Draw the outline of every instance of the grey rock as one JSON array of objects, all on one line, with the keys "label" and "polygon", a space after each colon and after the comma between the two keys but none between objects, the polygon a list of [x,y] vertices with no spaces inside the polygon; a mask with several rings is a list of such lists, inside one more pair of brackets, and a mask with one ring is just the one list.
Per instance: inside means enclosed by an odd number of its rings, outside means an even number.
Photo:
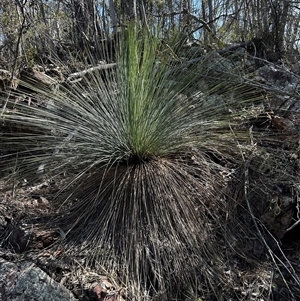
[{"label": "grey rock", "polygon": [[43,271],[34,264],[29,262],[19,263],[13,263],[0,259],[0,300],[3,301],[73,301],[77,300],[69,290],[52,279]]}]

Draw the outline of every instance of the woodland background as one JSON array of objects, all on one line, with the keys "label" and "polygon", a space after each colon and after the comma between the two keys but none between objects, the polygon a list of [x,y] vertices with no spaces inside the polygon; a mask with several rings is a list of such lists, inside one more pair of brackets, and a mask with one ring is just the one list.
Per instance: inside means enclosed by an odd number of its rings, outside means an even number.
[{"label": "woodland background", "polygon": [[290,60],[295,60],[299,54],[300,32],[300,6],[299,1],[285,0],[239,0],[159,1],[133,0],[127,1],[63,0],[59,1],[27,0],[20,1],[2,0],[0,6],[0,64],[5,70],[15,71],[21,68],[23,64],[32,65],[37,62],[48,62],[55,53],[63,60],[67,53],[77,54],[88,47],[95,53],[101,54],[101,45],[112,40],[128,19],[134,19],[145,24],[149,28],[155,28],[160,24],[162,38],[166,41],[175,34],[180,34],[183,43],[196,41],[206,49],[220,49],[231,43],[238,42],[247,42],[255,39],[257,50],[265,59],[268,53],[271,57],[280,58],[285,55]]}]

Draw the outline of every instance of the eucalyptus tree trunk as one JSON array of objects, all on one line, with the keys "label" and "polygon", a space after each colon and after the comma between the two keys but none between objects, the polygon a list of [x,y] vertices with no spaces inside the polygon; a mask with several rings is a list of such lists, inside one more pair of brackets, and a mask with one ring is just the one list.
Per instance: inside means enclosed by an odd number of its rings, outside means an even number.
[{"label": "eucalyptus tree trunk", "polygon": [[117,30],[117,18],[114,2],[113,0],[109,0],[109,8],[111,21],[111,25],[113,34],[116,34]]},{"label": "eucalyptus tree trunk", "polygon": [[[300,8],[299,10],[294,12],[293,14],[289,14],[287,22],[286,31],[288,34],[289,32],[286,42],[286,50],[289,52],[293,53],[297,52],[298,46],[297,48],[297,43],[299,43],[300,33]],[[293,59],[298,59],[293,57]]]},{"label": "eucalyptus tree trunk", "polygon": [[84,49],[85,42],[85,38],[84,38],[87,27],[87,20],[85,20],[84,9],[84,0],[73,0],[74,17],[75,33],[75,40],[78,48],[82,50]]},{"label": "eucalyptus tree trunk", "polygon": [[[172,31],[174,30],[175,26],[175,16],[176,15],[172,14],[170,16],[170,22],[169,22],[170,24],[168,29]],[[167,2],[168,13],[171,13],[173,10],[173,1],[169,0]]]},{"label": "eucalyptus tree trunk", "polygon": [[213,0],[207,0],[208,12],[208,16],[209,26],[211,30],[214,36],[216,33],[216,28],[214,22],[214,13]]},{"label": "eucalyptus tree trunk", "polygon": [[129,14],[130,20],[136,20],[137,18],[137,4],[136,0],[130,0],[129,3],[130,1],[129,8],[129,12],[130,12]]},{"label": "eucalyptus tree trunk", "polygon": [[290,1],[288,0],[283,0],[282,2],[282,6],[281,17],[279,21],[278,28],[278,29],[276,48],[275,50],[279,52],[280,53],[284,52],[285,47],[284,43],[285,31],[287,23],[289,10],[290,6]]},{"label": "eucalyptus tree trunk", "polygon": [[143,0],[139,0],[139,4],[140,10],[141,18],[146,28],[149,30],[148,22],[147,17],[144,1]]},{"label": "eucalyptus tree trunk", "polygon": [[102,32],[99,24],[97,8],[97,3],[93,0],[72,0],[73,8],[73,14],[74,18],[73,22],[75,27],[75,39],[77,46],[77,48],[81,50],[85,50],[88,46],[94,48],[97,52],[97,46],[99,37],[101,37]]},{"label": "eucalyptus tree trunk", "polygon": [[284,52],[284,40],[286,24],[288,19],[288,15],[291,2],[292,1],[286,0],[270,0],[271,6],[272,28],[272,32],[274,39],[274,47],[273,51],[280,53]]},{"label": "eucalyptus tree trunk", "polygon": [[[207,18],[206,9],[206,0],[202,0],[202,8],[201,6],[202,10],[202,18],[206,23]],[[209,38],[208,34],[204,28],[203,31],[203,39],[205,44],[209,44]]]},{"label": "eucalyptus tree trunk", "polygon": [[[50,33],[51,28],[49,25],[48,19],[47,19],[45,11],[45,5],[43,2],[43,0],[40,0],[39,3],[39,8],[42,21],[44,23],[45,27],[45,33],[43,37],[41,37],[40,36],[44,54],[46,52],[53,53],[55,48],[54,43],[51,36],[51,31]],[[46,48],[50,47],[50,51]]]},{"label": "eucalyptus tree trunk", "polygon": [[268,9],[268,5],[267,0],[257,0],[257,3],[259,3],[260,1],[261,5],[260,14],[262,22],[262,31],[265,32],[269,30],[269,22],[268,18],[269,14]]}]

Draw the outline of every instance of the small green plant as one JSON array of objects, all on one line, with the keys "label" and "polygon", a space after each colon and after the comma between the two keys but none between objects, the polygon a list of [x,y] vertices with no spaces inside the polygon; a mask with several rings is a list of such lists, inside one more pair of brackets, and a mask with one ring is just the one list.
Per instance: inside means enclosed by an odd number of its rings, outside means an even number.
[{"label": "small green plant", "polygon": [[[207,59],[196,63],[173,62],[169,44],[166,48],[155,34],[129,26],[117,44],[116,70],[94,71],[77,83],[63,86],[53,91],[29,81],[23,84],[37,93],[34,97],[38,105],[18,104],[14,115],[1,112],[4,121],[19,124],[23,127],[23,133],[14,133],[4,139],[8,146],[18,147],[18,170],[28,179],[42,175],[68,179],[57,198],[61,226],[66,235],[65,242],[72,252],[88,252],[86,259],[90,265],[96,260],[108,270],[119,272],[125,268],[122,277],[130,287],[135,286],[151,291],[152,295],[164,294],[160,300],[169,299],[183,291],[189,291],[196,294],[197,290],[205,289],[217,281],[222,254],[215,248],[226,214],[225,190],[231,173],[230,162],[241,160],[242,146],[249,139],[247,122],[254,105],[262,101],[262,95],[240,81],[240,76],[222,68],[222,58],[211,67]],[[199,279],[203,280],[199,288]]]}]

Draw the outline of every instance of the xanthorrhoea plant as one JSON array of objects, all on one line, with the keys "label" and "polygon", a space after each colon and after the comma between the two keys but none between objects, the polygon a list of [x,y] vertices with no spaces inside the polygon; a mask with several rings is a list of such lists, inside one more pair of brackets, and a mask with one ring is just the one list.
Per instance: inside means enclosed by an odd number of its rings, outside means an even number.
[{"label": "xanthorrhoea plant", "polygon": [[29,179],[42,173],[51,177],[62,175],[68,179],[57,199],[60,220],[67,234],[65,240],[71,251],[87,250],[90,255],[86,261],[98,260],[109,270],[117,270],[126,267],[125,279],[148,289],[163,291],[167,289],[166,300],[177,289],[190,288],[195,292],[199,288],[198,273],[205,271],[208,282],[217,277],[219,252],[216,248],[216,233],[227,209],[223,193],[226,186],[227,161],[240,156],[241,149],[238,144],[248,139],[247,127],[243,128],[254,103],[261,100],[259,95],[242,83],[235,74],[227,69],[216,70],[205,60],[193,64],[173,63],[170,57],[169,47],[164,48],[157,36],[132,26],[127,29],[118,44],[116,59],[117,67],[106,76],[95,70],[80,82],[69,84],[50,90],[29,81],[23,84],[37,93],[32,97],[34,105],[18,103],[14,111],[2,110],[2,122],[20,125],[21,131],[3,136],[3,144],[14,150],[1,158],[17,162],[21,175]]}]

